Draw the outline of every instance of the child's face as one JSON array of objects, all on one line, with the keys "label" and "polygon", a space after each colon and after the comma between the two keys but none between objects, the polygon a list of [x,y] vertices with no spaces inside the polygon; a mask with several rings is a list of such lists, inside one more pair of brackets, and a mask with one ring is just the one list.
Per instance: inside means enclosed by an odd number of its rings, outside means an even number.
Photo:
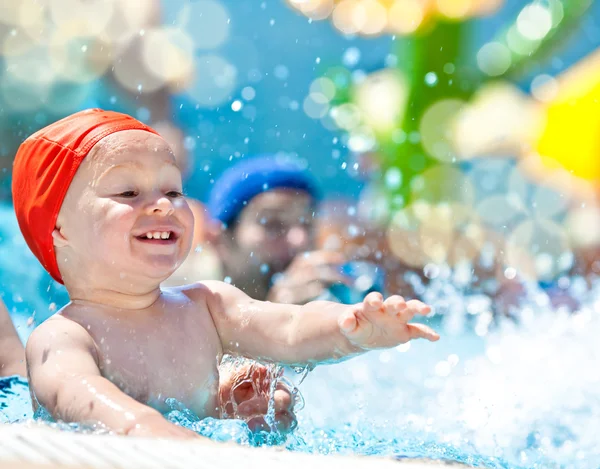
[{"label": "child's face", "polygon": [[120,279],[146,277],[161,280],[169,276],[184,260],[190,249],[193,232],[193,215],[182,193],[181,173],[175,164],[175,159],[166,142],[156,135],[141,130],[128,130],[110,135],[97,144],[81,164],[68,191],[60,211],[57,224],[61,236],[55,236],[57,256],[61,256],[61,246],[69,250],[66,262],[59,262],[62,275],[65,268],[84,269],[88,274],[113,276],[117,271]]}]

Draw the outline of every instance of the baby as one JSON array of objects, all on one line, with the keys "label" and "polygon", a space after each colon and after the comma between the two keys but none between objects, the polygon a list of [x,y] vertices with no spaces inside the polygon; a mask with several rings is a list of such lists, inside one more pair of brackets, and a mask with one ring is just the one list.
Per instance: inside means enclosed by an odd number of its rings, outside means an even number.
[{"label": "baby", "polygon": [[228,283],[210,281],[162,290],[160,285],[187,257],[193,234],[193,217],[182,191],[182,177],[169,146],[153,129],[127,115],[95,109],[76,113],[35,133],[22,144],[15,158],[13,177],[13,198],[18,221],[28,245],[55,280],[64,283],[72,301],[32,333],[26,348],[28,372],[33,397],[56,418],[70,422],[99,422],[116,432],[131,435],[196,438],[196,433],[168,422],[163,416],[167,398],[175,398],[201,417],[220,417],[218,366],[223,354],[240,355],[255,359],[297,365],[339,361],[376,348],[392,347],[418,337],[435,341],[440,337],[425,325],[408,323],[416,315],[427,315],[431,308],[418,301],[392,296],[385,301],[379,293],[371,293],[362,303],[350,306],[320,300],[301,306],[256,301]]}]

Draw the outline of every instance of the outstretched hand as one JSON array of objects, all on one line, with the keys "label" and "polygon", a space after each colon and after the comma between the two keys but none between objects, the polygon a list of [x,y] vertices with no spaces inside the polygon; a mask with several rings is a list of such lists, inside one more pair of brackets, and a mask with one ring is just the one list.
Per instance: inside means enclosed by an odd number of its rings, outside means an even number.
[{"label": "outstretched hand", "polygon": [[363,302],[352,306],[340,316],[338,323],[342,332],[352,344],[364,350],[392,347],[405,343],[413,339],[422,338],[432,341],[439,340],[439,335],[429,327],[422,324],[412,324],[408,322],[416,315],[428,315],[432,308],[417,300],[405,301],[403,297],[395,295],[384,300],[380,293],[374,292],[366,296]]}]

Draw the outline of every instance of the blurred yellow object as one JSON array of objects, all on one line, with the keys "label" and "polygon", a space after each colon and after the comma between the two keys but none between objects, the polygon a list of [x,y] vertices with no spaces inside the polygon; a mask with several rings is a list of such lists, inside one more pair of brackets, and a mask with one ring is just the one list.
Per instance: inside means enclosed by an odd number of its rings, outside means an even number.
[{"label": "blurred yellow object", "polygon": [[452,141],[456,154],[462,159],[472,158],[487,155],[518,155],[530,153],[531,143],[537,139],[544,124],[544,117],[539,103],[513,85],[508,82],[498,81],[482,87],[475,95],[469,104],[456,114],[454,121],[450,124]]},{"label": "blurred yellow object", "polygon": [[408,95],[408,85],[405,78],[400,72],[389,68],[369,74],[355,89],[355,103],[361,113],[364,123],[376,132],[391,132],[400,120],[404,112]]},{"label": "blurred yellow object", "polygon": [[[545,166],[556,167],[557,163],[576,176],[594,183],[595,187],[600,188],[600,48],[557,78],[558,87],[554,91],[554,98],[543,104],[543,111],[546,121],[540,136],[534,147]],[[550,86],[556,87],[554,83]]]},{"label": "blurred yellow object", "polygon": [[461,21],[471,17],[491,14],[502,4],[504,0],[287,0],[291,6],[313,20],[322,20],[330,16],[335,27],[344,34],[360,34],[370,36],[386,33],[393,34],[408,35],[424,27],[437,18]]}]

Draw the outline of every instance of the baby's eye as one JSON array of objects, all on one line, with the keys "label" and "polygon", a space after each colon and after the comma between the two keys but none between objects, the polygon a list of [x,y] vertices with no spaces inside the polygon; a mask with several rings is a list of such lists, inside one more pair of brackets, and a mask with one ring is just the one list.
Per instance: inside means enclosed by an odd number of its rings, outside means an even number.
[{"label": "baby's eye", "polygon": [[183,193],[178,191],[170,191],[165,194],[169,197],[175,198],[178,198],[183,196]]},{"label": "baby's eye", "polygon": [[137,192],[135,191],[125,191],[117,195],[120,197],[122,197],[129,198],[137,196]]}]

